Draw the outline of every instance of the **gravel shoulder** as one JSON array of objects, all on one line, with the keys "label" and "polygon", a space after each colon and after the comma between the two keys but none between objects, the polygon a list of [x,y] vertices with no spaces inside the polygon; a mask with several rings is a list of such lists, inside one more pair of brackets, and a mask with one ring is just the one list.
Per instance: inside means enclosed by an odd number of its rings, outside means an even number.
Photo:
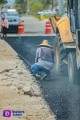
[{"label": "gravel shoulder", "polygon": [[[15,117],[15,120],[49,120],[56,120],[56,118],[54,114],[50,109],[48,105],[45,101],[42,96],[42,92],[39,87],[38,81],[33,77],[28,69],[28,68],[24,63],[18,56],[18,55],[4,40],[0,40],[0,119],[3,120],[4,120],[4,118],[2,115],[3,111],[8,109],[9,110],[23,110],[25,112],[23,116],[19,118],[20,117]],[[14,117],[11,117],[10,120],[14,120]],[[5,118],[5,120],[7,120],[7,118]]]}]

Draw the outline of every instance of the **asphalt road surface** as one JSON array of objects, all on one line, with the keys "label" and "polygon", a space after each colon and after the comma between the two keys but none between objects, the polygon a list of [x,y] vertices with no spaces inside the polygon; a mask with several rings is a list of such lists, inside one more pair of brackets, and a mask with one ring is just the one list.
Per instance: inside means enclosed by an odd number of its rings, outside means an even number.
[{"label": "asphalt road surface", "polygon": [[[78,85],[71,85],[68,81],[67,75],[66,77],[64,74],[64,72],[62,76],[56,74],[55,69],[55,67],[53,71],[52,79],[48,81],[42,81],[38,80],[40,86],[43,92],[43,96],[46,101],[50,107],[52,111],[53,111],[55,115],[56,113],[57,120],[80,120],[80,86]],[[35,56],[35,52],[37,47],[42,41],[42,40],[47,39],[54,49],[54,44],[55,38],[52,36],[44,36],[30,37],[26,36],[24,37],[19,38],[17,37],[7,37],[6,40],[14,49],[17,53],[21,55],[32,64],[34,63]],[[67,71],[67,69],[63,70],[66,71]]]},{"label": "asphalt road surface", "polygon": [[27,33],[31,34],[30,33],[32,34],[37,33],[41,34],[39,33],[45,33],[45,21],[40,21],[34,17],[30,16],[26,16],[22,17],[22,20],[24,20],[24,24],[25,28],[24,27],[25,33],[29,34]]}]

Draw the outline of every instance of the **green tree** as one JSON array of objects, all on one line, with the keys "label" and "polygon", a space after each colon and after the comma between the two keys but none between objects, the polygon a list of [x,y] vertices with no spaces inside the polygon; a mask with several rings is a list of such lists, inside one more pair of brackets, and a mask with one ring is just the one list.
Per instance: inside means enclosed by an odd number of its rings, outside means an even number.
[{"label": "green tree", "polygon": [[36,0],[36,3],[35,0],[32,0],[30,3],[30,13],[35,15],[37,12],[43,10],[44,6],[43,5],[40,1]]},{"label": "green tree", "polygon": [[0,4],[4,4],[7,3],[7,0],[0,0]]},{"label": "green tree", "polygon": [[48,7],[49,3],[50,5],[52,1],[50,0],[40,0],[41,2],[44,6],[47,5]]},{"label": "green tree", "polygon": [[27,0],[15,0],[15,7],[19,13],[26,13],[27,5]]},{"label": "green tree", "polygon": [[0,8],[2,9],[7,2],[7,0],[0,0]]}]

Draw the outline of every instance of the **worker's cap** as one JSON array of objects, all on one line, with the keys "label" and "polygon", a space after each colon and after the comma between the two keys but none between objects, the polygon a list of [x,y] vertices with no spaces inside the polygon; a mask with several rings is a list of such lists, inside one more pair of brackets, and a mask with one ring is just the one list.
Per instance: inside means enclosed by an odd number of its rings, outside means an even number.
[{"label": "worker's cap", "polygon": [[49,45],[48,40],[43,40],[43,42],[38,46],[44,46],[51,47],[51,45]]}]

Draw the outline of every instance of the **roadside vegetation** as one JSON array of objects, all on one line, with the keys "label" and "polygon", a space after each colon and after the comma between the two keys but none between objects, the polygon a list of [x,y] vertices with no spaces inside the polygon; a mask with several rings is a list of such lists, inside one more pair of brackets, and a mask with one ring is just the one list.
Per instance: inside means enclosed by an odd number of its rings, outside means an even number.
[{"label": "roadside vegetation", "polygon": [[3,4],[7,3],[7,0],[0,0],[0,5]]},{"label": "roadside vegetation", "polygon": [[5,4],[7,3],[7,0],[0,0],[0,7],[1,9],[4,5]]},{"label": "roadside vegetation", "polygon": [[[15,0],[15,2],[14,6],[18,11],[19,13],[24,14],[22,13],[27,13],[33,15],[35,15],[38,14],[36,13],[45,9],[52,9],[52,3],[53,5],[52,1],[53,0]],[[54,3],[58,3],[57,0],[54,0]],[[29,8],[29,12],[28,10]],[[53,6],[53,7],[54,7],[55,6]]]}]

